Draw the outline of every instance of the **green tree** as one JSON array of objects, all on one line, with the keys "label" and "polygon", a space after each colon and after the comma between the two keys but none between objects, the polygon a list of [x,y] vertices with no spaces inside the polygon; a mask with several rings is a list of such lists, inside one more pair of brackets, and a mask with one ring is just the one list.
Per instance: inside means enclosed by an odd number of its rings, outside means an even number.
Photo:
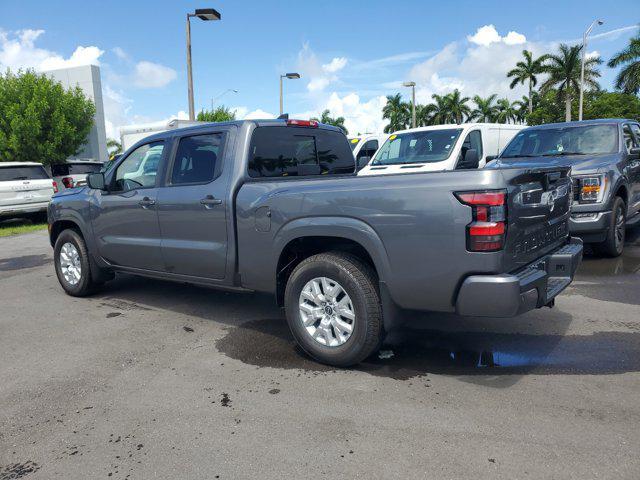
[{"label": "green tree", "polygon": [[330,116],[330,111],[326,108],[321,114],[320,118],[311,118],[311,120],[314,120],[324,124],[335,126],[339,128],[343,131],[345,135],[348,135],[348,129],[344,126],[345,118],[343,117],[338,117],[334,118]]},{"label": "green tree", "polygon": [[402,100],[401,93],[387,96],[387,101],[382,111],[383,113],[383,118],[389,120],[389,124],[385,127],[384,132],[389,133],[407,128],[410,123],[411,114],[410,111],[410,105]]},{"label": "green tree", "polygon": [[217,107],[213,110],[201,110],[197,115],[196,120],[206,122],[223,122],[232,121],[236,119],[235,113],[228,108],[223,105]]},{"label": "green tree", "polygon": [[122,153],[122,145],[117,140],[113,139],[107,139],[107,141],[106,145],[110,156],[116,155]]},{"label": "green tree", "polygon": [[512,104],[507,98],[502,98],[497,101],[496,107],[497,113],[495,118],[496,122],[501,123],[507,123],[516,122],[518,117],[518,111],[516,103]]},{"label": "green tree", "polygon": [[532,96],[533,94],[534,88],[537,84],[537,75],[538,75],[544,72],[543,63],[546,59],[546,55],[535,59],[531,51],[526,50],[521,51],[525,59],[516,63],[516,67],[507,73],[507,78],[513,78],[509,87],[512,89],[519,83],[523,85],[526,83],[528,84],[528,93],[529,103],[528,110],[530,114],[533,110]]},{"label": "green tree", "polygon": [[609,118],[626,118],[640,121],[640,98],[634,95],[618,92],[613,92],[598,91],[594,92],[589,92],[585,97],[583,117],[586,119]]},{"label": "green tree", "polygon": [[497,111],[497,105],[494,103],[497,97],[497,94],[493,94],[488,97],[483,98],[478,95],[473,97],[473,101],[476,105],[476,108],[471,111],[470,119],[479,121],[480,122],[494,122]]},{"label": "green tree", "polygon": [[470,100],[469,97],[462,97],[461,93],[457,88],[446,96],[446,103],[449,111],[450,117],[455,123],[460,124],[471,114],[471,107],[467,104]]},{"label": "green tree", "polygon": [[60,84],[43,74],[38,74],[31,70],[14,72],[8,71],[0,76],[0,161],[35,161],[47,165],[64,162],[68,157],[77,154],[86,140],[93,123],[95,107],[92,101],[86,98],[80,87],[66,90]]},{"label": "green tree", "polygon": [[621,90],[626,93],[637,95],[640,90],[640,30],[637,35],[629,40],[629,44],[626,48],[616,54],[607,64],[609,67],[614,68],[623,65],[623,67],[618,74],[616,78],[616,88]]},{"label": "green tree", "polygon": [[443,95],[433,94],[431,98],[435,101],[417,109],[417,118],[421,125],[434,125],[443,124],[451,122],[451,115],[447,96]]},{"label": "green tree", "polygon": [[[544,72],[548,74],[548,78],[541,84],[541,92],[543,93],[555,88],[558,95],[558,100],[564,99],[565,105],[565,121],[571,121],[571,106],[573,98],[578,96],[581,73],[581,54],[582,46],[569,46],[561,43],[558,54],[550,54],[545,56]],[[595,67],[603,61],[600,58],[593,58],[585,59],[584,78],[585,87],[597,90],[599,86],[596,79],[600,77],[600,73]]]}]

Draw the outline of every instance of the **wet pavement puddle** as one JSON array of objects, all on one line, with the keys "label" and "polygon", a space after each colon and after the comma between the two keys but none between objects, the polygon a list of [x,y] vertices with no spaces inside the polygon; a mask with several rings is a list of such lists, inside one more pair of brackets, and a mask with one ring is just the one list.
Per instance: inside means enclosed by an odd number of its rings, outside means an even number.
[{"label": "wet pavement puddle", "polygon": [[[640,332],[597,332],[591,335],[539,335],[472,332],[446,332],[431,330],[402,329],[389,335],[381,350],[393,352],[393,356],[380,358],[377,353],[353,369],[374,375],[404,380],[432,373],[462,375],[583,374],[589,375],[614,374],[640,371]],[[230,357],[250,365],[286,369],[299,369],[315,372],[332,371],[336,369],[318,364],[296,347],[285,320],[280,319],[252,321],[231,329],[227,335],[216,342],[218,350]]]},{"label": "wet pavement puddle", "polygon": [[0,271],[11,271],[24,269],[37,267],[52,263],[52,259],[41,253],[40,255],[29,255],[17,257],[0,259]]}]

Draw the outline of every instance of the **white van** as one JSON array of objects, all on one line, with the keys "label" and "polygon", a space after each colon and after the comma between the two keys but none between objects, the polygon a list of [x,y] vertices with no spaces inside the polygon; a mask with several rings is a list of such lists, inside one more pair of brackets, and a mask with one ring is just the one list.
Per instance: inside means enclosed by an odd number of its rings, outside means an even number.
[{"label": "white van", "polygon": [[[371,159],[379,148],[386,141],[389,136],[388,134],[365,134],[355,137],[348,137],[349,143],[357,162],[363,158],[367,158]],[[361,168],[365,165],[359,165],[358,168]]]},{"label": "white van", "polygon": [[359,175],[367,175],[438,171],[459,169],[484,168],[488,158],[496,156],[518,132],[527,126],[521,125],[478,123],[466,123],[461,125],[453,124],[423,127],[395,132],[379,149],[367,166],[360,170]]}]

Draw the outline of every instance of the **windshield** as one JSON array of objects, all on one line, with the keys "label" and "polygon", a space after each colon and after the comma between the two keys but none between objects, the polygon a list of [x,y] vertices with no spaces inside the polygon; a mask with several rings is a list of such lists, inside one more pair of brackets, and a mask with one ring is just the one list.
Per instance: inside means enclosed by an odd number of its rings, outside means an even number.
[{"label": "windshield", "polygon": [[418,163],[432,163],[446,160],[450,155],[463,129],[439,129],[435,130],[417,131],[391,135],[374,157],[371,165],[388,165]]},{"label": "windshield", "polygon": [[501,158],[529,157],[534,156],[583,155],[605,154],[614,153],[618,151],[618,138],[617,125],[593,125],[547,128],[531,128],[519,132],[503,151]]},{"label": "windshield", "polygon": [[352,151],[354,151],[361,139],[359,138],[352,138],[348,140]]}]

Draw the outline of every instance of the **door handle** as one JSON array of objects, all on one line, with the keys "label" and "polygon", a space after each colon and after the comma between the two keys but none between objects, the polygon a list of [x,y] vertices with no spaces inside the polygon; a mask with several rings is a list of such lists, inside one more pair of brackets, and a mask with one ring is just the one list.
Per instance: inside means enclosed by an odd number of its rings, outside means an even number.
[{"label": "door handle", "polygon": [[222,204],[222,200],[221,199],[217,199],[211,195],[207,195],[206,197],[200,200],[200,203],[205,206],[205,208],[209,209],[213,207],[214,205],[218,205]]},{"label": "door handle", "polygon": [[138,202],[141,207],[146,209],[151,206],[155,205],[155,200],[151,199],[150,198],[145,196],[143,199]]}]

